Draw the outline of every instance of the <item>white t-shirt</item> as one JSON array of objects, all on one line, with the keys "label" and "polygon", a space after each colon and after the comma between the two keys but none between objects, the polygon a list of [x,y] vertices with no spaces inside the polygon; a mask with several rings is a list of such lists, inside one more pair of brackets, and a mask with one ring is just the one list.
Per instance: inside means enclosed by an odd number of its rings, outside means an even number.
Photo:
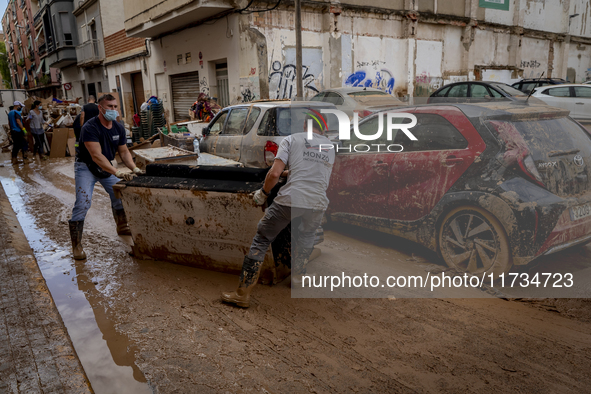
[{"label": "white t-shirt", "polygon": [[329,202],[326,193],[335,159],[335,151],[329,139],[315,133],[313,139],[309,140],[305,132],[289,135],[281,143],[276,157],[289,167],[289,174],[287,182],[280,190],[274,202],[286,206],[319,210],[326,210]]}]

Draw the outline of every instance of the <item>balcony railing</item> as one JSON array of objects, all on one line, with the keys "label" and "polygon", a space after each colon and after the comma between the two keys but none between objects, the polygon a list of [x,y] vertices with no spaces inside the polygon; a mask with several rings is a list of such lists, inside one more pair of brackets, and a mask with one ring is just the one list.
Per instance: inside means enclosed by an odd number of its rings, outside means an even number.
[{"label": "balcony railing", "polygon": [[44,43],[38,46],[38,53],[40,57],[46,54],[47,50],[47,47],[45,43]]},{"label": "balcony railing", "polygon": [[95,64],[100,63],[103,59],[100,53],[100,40],[96,39],[91,39],[81,44],[76,47],[76,53],[78,61],[79,66]]},{"label": "balcony railing", "polygon": [[39,10],[34,16],[34,25],[37,26],[40,21],[42,17],[42,14]]}]

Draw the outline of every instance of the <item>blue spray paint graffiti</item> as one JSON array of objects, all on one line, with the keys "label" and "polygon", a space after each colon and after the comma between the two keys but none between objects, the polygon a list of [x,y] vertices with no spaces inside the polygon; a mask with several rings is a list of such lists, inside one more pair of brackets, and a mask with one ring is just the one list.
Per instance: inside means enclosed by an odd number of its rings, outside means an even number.
[{"label": "blue spray paint graffiti", "polygon": [[377,71],[374,79],[368,78],[366,71],[360,70],[355,72],[348,77],[345,82],[345,86],[358,87],[370,87],[380,89],[384,91],[389,94],[393,94],[394,91],[395,79],[392,75],[388,70],[382,69],[383,70]]}]

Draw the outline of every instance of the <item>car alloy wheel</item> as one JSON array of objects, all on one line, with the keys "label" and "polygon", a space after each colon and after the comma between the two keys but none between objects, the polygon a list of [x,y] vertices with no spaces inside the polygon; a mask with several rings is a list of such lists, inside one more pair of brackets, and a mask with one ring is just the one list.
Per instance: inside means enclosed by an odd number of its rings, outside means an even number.
[{"label": "car alloy wheel", "polygon": [[508,239],[503,227],[495,217],[483,209],[475,207],[461,207],[453,210],[447,214],[441,225],[439,233],[439,247],[441,255],[448,266],[460,272],[465,272],[475,275],[484,273],[498,275],[508,272],[512,265],[512,261]]}]

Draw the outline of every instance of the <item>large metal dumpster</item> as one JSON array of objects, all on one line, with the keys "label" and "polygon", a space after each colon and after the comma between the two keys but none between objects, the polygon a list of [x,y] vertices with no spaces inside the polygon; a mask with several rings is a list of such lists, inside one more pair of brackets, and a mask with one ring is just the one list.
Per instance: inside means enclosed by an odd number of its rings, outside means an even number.
[{"label": "large metal dumpster", "polygon": [[[116,192],[122,199],[133,237],[133,253],[137,258],[164,260],[210,270],[238,274],[257,228],[258,222],[264,214],[262,208],[254,205],[250,194],[262,186],[267,170],[244,168],[193,166],[166,164],[152,164],[147,166],[145,176],[138,177],[131,181],[118,183],[115,187]],[[271,249],[266,255],[260,281],[264,283],[277,283],[289,275],[291,234],[289,225],[272,245]]]}]

